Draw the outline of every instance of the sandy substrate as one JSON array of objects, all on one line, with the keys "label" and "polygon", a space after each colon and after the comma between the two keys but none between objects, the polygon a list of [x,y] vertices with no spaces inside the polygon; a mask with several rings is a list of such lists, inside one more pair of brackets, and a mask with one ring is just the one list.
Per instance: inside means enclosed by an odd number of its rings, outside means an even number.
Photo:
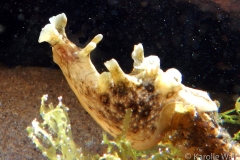
[{"label": "sandy substrate", "polygon": [[39,114],[40,100],[43,94],[49,94],[48,102],[58,103],[57,97],[61,95],[63,96],[63,103],[67,105],[70,108],[69,115],[72,127],[72,130],[75,142],[85,149],[95,153],[103,153],[104,148],[101,144],[103,130],[98,126],[90,116],[80,105],[80,104],[68,85],[60,70],[35,67],[26,67],[8,68],[0,67],[0,160],[28,160],[32,159],[36,160],[45,159],[40,152],[30,140],[27,135],[26,127],[29,126],[34,118],[41,119]]}]

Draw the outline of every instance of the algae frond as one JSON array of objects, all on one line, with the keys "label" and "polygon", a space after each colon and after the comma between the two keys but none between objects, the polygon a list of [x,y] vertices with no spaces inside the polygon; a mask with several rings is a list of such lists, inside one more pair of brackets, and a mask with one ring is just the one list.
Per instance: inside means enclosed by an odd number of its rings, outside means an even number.
[{"label": "algae frond", "polygon": [[234,109],[231,109],[222,113],[219,113],[220,121],[221,119],[222,123],[226,122],[224,123],[240,124],[240,97],[236,100],[235,107]]},{"label": "algae frond", "polygon": [[[222,113],[219,113],[220,122],[223,123],[228,123],[240,125],[240,97],[236,100],[235,107],[234,109],[231,109]],[[234,137],[232,139],[236,141],[240,142],[240,131],[238,131],[235,135],[234,133]]]},{"label": "algae frond", "polygon": [[32,126],[27,127],[28,135],[32,140],[35,144],[37,148],[41,150],[42,154],[52,160],[64,159],[65,160],[71,160],[86,159],[90,157],[84,156],[80,148],[74,143],[72,135],[70,122],[67,113],[68,109],[61,101],[62,97],[58,97],[59,101],[58,105],[54,108],[53,104],[46,105],[45,102],[47,99],[47,95],[44,95],[41,100],[40,114],[43,119],[43,123],[39,123],[35,118],[32,122]]}]

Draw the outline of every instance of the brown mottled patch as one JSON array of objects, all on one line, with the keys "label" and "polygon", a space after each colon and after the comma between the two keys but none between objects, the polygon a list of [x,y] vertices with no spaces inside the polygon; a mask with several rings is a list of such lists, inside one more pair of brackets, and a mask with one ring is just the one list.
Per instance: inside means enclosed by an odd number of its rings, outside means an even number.
[{"label": "brown mottled patch", "polygon": [[125,109],[123,104],[119,103],[117,103],[113,105],[118,109],[116,110],[123,111]]},{"label": "brown mottled patch", "polygon": [[104,118],[106,117],[102,111],[98,111],[100,115]]},{"label": "brown mottled patch", "polygon": [[[120,125],[122,125],[122,121],[124,118],[126,113],[126,109],[132,109],[132,116],[129,131],[135,133],[139,132],[140,130],[144,130],[150,132],[147,134],[153,134],[156,130],[156,126],[152,125],[151,123],[157,118],[156,113],[160,111],[160,105],[157,103],[159,100],[158,94],[153,94],[154,90],[154,87],[150,85],[145,86],[141,85],[136,88],[127,87],[121,83],[116,85],[106,94],[110,97],[114,97],[110,100],[108,100],[110,108],[106,106],[105,110],[108,115],[108,121],[111,121]],[[146,126],[150,126],[151,127],[146,127]]]},{"label": "brown mottled patch", "polygon": [[93,107],[89,105],[88,106],[90,110],[93,110]]},{"label": "brown mottled patch", "polygon": [[171,92],[167,94],[167,98],[171,98],[174,94],[174,92]]},{"label": "brown mottled patch", "polygon": [[150,129],[153,134],[156,130],[156,127],[154,126],[152,126],[151,129]]},{"label": "brown mottled patch", "polygon": [[151,84],[147,84],[145,87],[145,89],[149,92],[154,92],[154,88],[155,89],[153,85]]},{"label": "brown mottled patch", "polygon": [[100,96],[100,100],[103,104],[107,104],[109,100],[109,96],[107,95],[102,95]]},{"label": "brown mottled patch", "polygon": [[140,101],[139,104],[140,106],[144,106],[145,102],[144,101]]},{"label": "brown mottled patch", "polygon": [[123,96],[127,94],[127,89],[126,85],[122,82],[118,83],[113,89],[115,94],[118,94],[119,96]]},{"label": "brown mottled patch", "polygon": [[142,118],[145,118],[149,116],[151,110],[150,107],[146,109],[141,112],[140,115]]},{"label": "brown mottled patch", "polygon": [[129,108],[133,109],[132,110],[132,113],[133,115],[137,113],[138,109],[138,104],[137,104],[133,102],[131,102],[128,107]]},{"label": "brown mottled patch", "polygon": [[138,128],[136,127],[132,129],[133,134],[134,133],[137,133],[138,132]]}]

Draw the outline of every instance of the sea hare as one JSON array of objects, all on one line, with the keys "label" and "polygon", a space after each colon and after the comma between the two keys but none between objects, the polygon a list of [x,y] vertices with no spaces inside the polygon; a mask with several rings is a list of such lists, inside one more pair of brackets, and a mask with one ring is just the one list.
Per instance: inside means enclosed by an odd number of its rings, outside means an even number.
[{"label": "sea hare", "polygon": [[182,77],[181,73],[177,69],[171,68],[164,72],[160,67],[160,59],[156,56],[152,56],[144,57],[143,47],[142,44],[135,45],[132,53],[132,57],[134,61],[132,73],[128,74],[124,73],[115,59],[112,59],[104,63],[109,72],[98,73],[90,59],[90,53],[103,38],[101,34],[97,35],[87,44],[85,48],[79,48],[68,39],[65,33],[65,28],[67,21],[66,15],[63,13],[49,19],[50,23],[45,26],[40,33],[39,42],[48,42],[52,48],[54,62],[58,64],[72,89],[83,107],[106,132],[115,137],[122,132],[122,125],[126,110],[130,108],[132,111],[132,115],[130,125],[126,135],[133,148],[139,150],[144,150],[156,146],[159,142],[171,144],[178,148],[184,153],[192,153],[205,155],[213,153],[217,154],[228,153],[240,153],[239,149],[236,144],[232,142],[228,133],[218,124],[217,113],[218,109],[216,103],[211,100],[207,92],[187,87],[181,83]]}]

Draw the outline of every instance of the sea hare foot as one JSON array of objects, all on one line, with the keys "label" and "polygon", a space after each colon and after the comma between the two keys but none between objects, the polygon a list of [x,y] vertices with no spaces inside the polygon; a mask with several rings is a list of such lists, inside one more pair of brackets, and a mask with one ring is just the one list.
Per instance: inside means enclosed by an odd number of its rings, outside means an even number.
[{"label": "sea hare foot", "polygon": [[65,28],[67,21],[66,15],[63,13],[50,18],[50,23],[45,26],[40,33],[39,42],[45,41],[51,44],[53,53],[54,62],[58,64],[72,89],[85,109],[104,130],[115,137],[122,132],[122,125],[126,110],[130,108],[132,111],[131,123],[127,132],[127,138],[131,143],[133,148],[140,150],[144,150],[156,146],[159,142],[164,143],[169,143],[177,147],[184,153],[192,153],[205,155],[213,153],[217,155],[224,153],[239,153],[239,149],[232,143],[229,135],[219,126],[216,116],[218,109],[216,105],[210,98],[206,92],[194,89],[184,86],[181,82],[181,74],[177,69],[171,68],[164,72],[160,67],[160,59],[156,56],[152,56],[144,57],[143,47],[141,44],[135,45],[132,53],[132,57],[134,61],[133,67],[133,71],[129,74],[124,73],[115,59],[105,62],[105,65],[109,72],[98,73],[90,59],[90,53],[101,40],[103,36],[100,34],[94,37],[90,43],[84,48],[79,48],[68,39],[65,33]]}]

